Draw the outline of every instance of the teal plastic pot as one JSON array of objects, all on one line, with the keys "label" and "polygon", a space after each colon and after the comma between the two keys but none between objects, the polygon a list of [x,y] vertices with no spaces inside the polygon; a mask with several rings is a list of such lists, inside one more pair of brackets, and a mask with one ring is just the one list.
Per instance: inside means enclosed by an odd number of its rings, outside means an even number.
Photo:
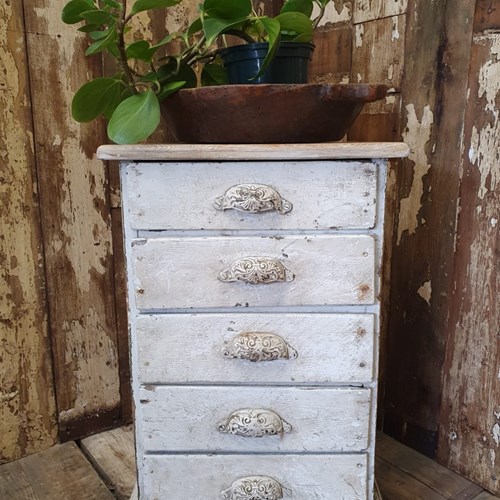
[{"label": "teal plastic pot", "polygon": [[256,43],[229,47],[221,51],[221,56],[224,66],[228,70],[228,84],[267,84],[271,83],[284,84],[302,84],[308,82],[308,69],[314,48],[314,44],[294,42],[281,42],[274,59],[263,74],[255,79],[262,67],[268,50],[268,43]]}]

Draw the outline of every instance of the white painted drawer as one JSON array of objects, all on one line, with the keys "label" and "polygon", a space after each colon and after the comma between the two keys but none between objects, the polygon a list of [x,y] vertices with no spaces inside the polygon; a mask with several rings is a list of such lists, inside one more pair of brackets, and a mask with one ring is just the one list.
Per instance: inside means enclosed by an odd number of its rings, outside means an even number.
[{"label": "white painted drawer", "polygon": [[[131,256],[134,268],[136,304],[139,310],[152,309],[257,306],[288,306],[345,304],[373,304],[375,296],[375,246],[373,237],[365,235],[290,236],[280,238],[258,237],[163,238],[132,240]],[[274,264],[268,266],[264,274],[272,275],[268,267],[285,266],[287,279],[294,275],[293,281],[256,284],[238,282],[222,282],[219,278],[222,272],[235,266],[241,267],[241,260],[250,257],[263,260],[273,258]]]},{"label": "white painted drawer", "polygon": [[[214,163],[143,163],[126,165],[124,178],[127,213],[130,227],[135,229],[168,230],[283,229],[371,228],[375,225],[376,207],[376,165],[368,161],[353,161],[343,162],[327,161],[313,162],[236,162]],[[243,184],[270,186],[283,198],[292,204],[293,208],[285,214],[274,211],[251,213],[230,209],[222,211],[214,208],[214,201],[231,187]],[[241,199],[255,203],[264,198],[268,200],[269,191],[263,196],[260,190],[247,190]]]},{"label": "white painted drawer", "polygon": [[139,377],[141,383],[274,383],[278,384],[319,383],[341,383],[370,382],[373,378],[373,362],[374,316],[369,314],[207,314],[139,315],[136,319]]},{"label": "white painted drawer", "polygon": [[[265,455],[261,456],[249,455],[198,455],[188,456],[148,455],[143,458],[143,485],[140,497],[149,500],[215,500],[223,498],[220,493],[230,488],[235,481],[250,476],[261,475],[276,481],[285,489],[283,499],[298,500],[367,500],[367,455]],[[268,497],[272,500],[276,497]]]},{"label": "white painted drawer", "polygon": [[[145,386],[140,390],[140,400],[142,419],[142,441],[145,452],[177,451],[184,452],[358,452],[366,449],[368,444],[371,389],[335,388],[259,387]],[[240,432],[271,432],[276,429],[279,434],[260,437],[249,437],[220,431],[222,423],[227,427],[234,426]],[[249,417],[248,408],[255,416]],[[267,410],[275,413],[266,415]]]}]

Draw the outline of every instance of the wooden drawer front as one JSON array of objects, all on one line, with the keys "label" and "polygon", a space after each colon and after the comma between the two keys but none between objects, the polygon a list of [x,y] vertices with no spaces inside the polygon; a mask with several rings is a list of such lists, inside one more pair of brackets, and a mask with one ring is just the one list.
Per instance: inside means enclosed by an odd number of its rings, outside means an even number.
[{"label": "wooden drawer front", "polygon": [[138,315],[136,322],[136,331],[139,356],[138,363],[141,383],[256,383],[341,383],[370,382],[373,378],[373,360],[374,316],[367,314],[212,314]]},{"label": "wooden drawer front", "polygon": [[[140,392],[142,420],[142,440],[145,451],[214,452],[358,452],[367,448],[368,442],[371,389],[333,388],[240,387],[146,386]],[[218,426],[236,427],[242,432],[261,432],[261,423],[268,433],[272,433],[272,429],[278,430],[278,435],[267,435],[263,437],[250,437],[222,432]],[[246,425],[249,408],[260,420],[251,419],[251,423]],[[282,429],[276,422],[282,418]],[[275,413],[265,415],[261,410]]]},{"label": "wooden drawer front", "polygon": [[[127,164],[125,176],[129,224],[134,229],[168,230],[172,229],[195,230],[201,229],[212,230],[235,229],[257,230],[264,229],[317,229],[340,228],[369,228],[375,226],[376,167],[373,163],[356,161],[344,162],[256,162],[140,164]],[[252,213],[231,209],[221,210],[214,207],[214,201],[229,189],[243,184],[270,186],[284,199],[293,205],[292,209],[283,214],[273,210],[256,213]],[[267,209],[268,205],[258,206],[262,199],[269,201],[269,192],[250,190],[241,200],[247,204],[242,208]]]},{"label": "wooden drawer front", "polygon": [[[367,500],[367,455],[358,455],[271,455],[259,456],[251,455],[231,456],[217,455],[213,456],[201,455],[188,456],[184,455],[169,456],[161,455],[148,455],[143,458],[144,482],[140,498],[151,500],[214,500],[223,498],[221,493],[230,489],[234,482],[250,476],[264,476],[278,482],[284,489],[283,499],[304,500]],[[247,498],[226,496],[229,500]]]},{"label": "wooden drawer front", "polygon": [[[195,308],[205,307],[288,306],[340,304],[370,304],[374,302],[375,273],[374,239],[370,236],[360,235],[310,237],[292,236],[280,238],[242,237],[186,238],[162,238],[146,240],[132,240],[132,256],[135,278],[136,305],[140,309]],[[251,284],[240,281],[224,282],[220,280],[221,272],[233,268],[249,257],[260,259],[274,259],[273,267],[284,266],[287,271],[286,280],[293,272],[293,281],[258,284]]]}]

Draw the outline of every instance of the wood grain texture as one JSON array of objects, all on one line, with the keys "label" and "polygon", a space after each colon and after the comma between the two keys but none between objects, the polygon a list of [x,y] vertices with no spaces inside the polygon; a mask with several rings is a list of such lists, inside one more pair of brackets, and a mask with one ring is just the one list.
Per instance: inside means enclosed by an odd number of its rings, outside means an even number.
[{"label": "wood grain texture", "polygon": [[479,33],[488,30],[500,29],[500,6],[496,0],[476,0],[476,7],[474,19],[474,33]]},{"label": "wood grain texture", "polygon": [[402,85],[403,107],[403,138],[409,142],[411,152],[396,180],[399,186],[399,201],[392,258],[386,398],[384,427],[387,432],[431,456],[435,455],[442,382],[442,366],[447,333],[447,309],[451,295],[457,202],[459,192],[462,132],[464,107],[456,104],[465,100],[467,92],[467,73],[472,32],[473,5],[468,1],[445,0],[434,3],[409,1],[406,34],[405,77]]},{"label": "wood grain texture", "polygon": [[400,90],[404,65],[404,57],[406,18],[405,14],[354,25],[353,31],[351,81],[355,83],[379,83],[387,85],[390,89]]},{"label": "wood grain texture", "polygon": [[[243,237],[176,238],[140,239],[131,241],[131,253],[134,269],[133,292],[138,310],[170,309],[175,308],[281,306],[373,304],[375,299],[375,241],[373,237],[364,235],[325,236]],[[219,274],[237,260],[248,256],[255,257],[269,257],[277,260],[296,276],[294,281],[263,284],[251,284],[240,282],[223,282],[218,279]]]},{"label": "wood grain texture", "polygon": [[[370,315],[288,314],[241,314],[187,315],[182,314],[172,315],[139,316],[136,321],[139,378],[142,384],[161,383],[270,383],[274,384],[325,383],[370,383],[374,377],[373,366],[374,316]],[[260,332],[273,333],[283,338],[298,354],[297,359],[291,359],[257,362],[223,357],[222,352],[226,344],[239,334],[245,332]]]},{"label": "wood grain texture", "polygon": [[220,145],[213,145],[201,144],[197,145],[183,144],[131,145],[103,145],[98,148],[97,157],[103,160],[173,161],[192,160],[200,161],[261,160],[290,160],[341,159],[401,158],[408,156],[409,148],[405,143],[399,142],[391,143],[343,143],[251,145],[253,144],[237,145],[226,144]]},{"label": "wood grain texture", "polygon": [[402,445],[393,439],[381,433],[377,433],[376,453],[378,457],[393,466],[437,492],[447,499],[451,498],[456,499],[461,498],[466,499],[471,497],[483,489],[479,486],[475,485],[470,481],[463,477],[408,447]]},{"label": "wood grain texture", "polygon": [[[264,452],[359,452],[368,448],[370,432],[369,414],[371,390],[344,388],[244,387],[145,386],[139,391],[142,419],[140,438],[146,452],[174,451],[179,452],[221,451],[229,453]],[[246,408],[261,408],[273,411],[292,426],[292,432],[284,434],[257,438],[239,436],[220,432],[217,427],[234,412]]]},{"label": "wood grain texture", "polygon": [[[367,466],[366,455],[322,455],[250,456],[246,455],[240,456],[169,456],[146,456],[144,460],[145,482],[141,490],[141,498],[159,500],[166,497],[170,500],[201,499],[213,499],[220,498],[220,492],[231,486],[236,479],[250,475],[259,474],[273,477],[290,490],[293,500],[330,500],[332,491],[340,498],[352,500],[368,500],[366,489]],[[186,477],[194,478],[190,481],[186,481]]]},{"label": "wood grain texture", "polygon": [[373,20],[405,14],[408,8],[408,0],[354,0],[353,20],[355,24]]},{"label": "wood grain texture", "polygon": [[[127,215],[130,228],[148,230],[285,230],[364,229],[374,227],[376,215],[377,165],[370,162],[262,162],[246,162],[209,163],[131,164],[125,166],[124,178],[128,191]],[[293,207],[289,212],[283,214],[276,210],[259,213],[250,213],[239,210],[219,210],[214,207],[215,200],[224,195],[229,188],[242,184],[259,184],[272,187],[281,198],[291,203]]]},{"label": "wood grain texture", "polygon": [[136,482],[136,467],[133,430],[132,426],[119,428],[82,439],[80,443],[82,451],[118,500],[129,500]]},{"label": "wood grain texture", "polygon": [[456,260],[454,271],[453,302],[450,306],[449,337],[444,368],[444,394],[440,417],[440,435],[439,458],[442,462],[477,482],[496,494],[500,494],[500,389],[498,381],[500,349],[498,341],[498,328],[500,324],[500,310],[498,300],[500,289],[499,247],[500,181],[499,169],[500,153],[500,120],[498,112],[500,101],[500,34],[493,33],[474,37],[469,78],[469,98],[466,113],[463,159],[463,176],[460,192],[460,212],[457,225]]},{"label": "wood grain texture", "polygon": [[74,442],[55,446],[47,450],[2,466],[0,477],[0,498],[5,499],[28,500],[111,500],[115,498],[108,489]]},{"label": "wood grain texture", "polygon": [[46,303],[42,241],[39,217],[39,200],[37,190],[29,82],[22,2],[3,2],[0,6],[0,59],[3,63],[0,76],[0,340],[0,463],[16,459],[28,454],[45,449],[54,444],[57,430]]},{"label": "wood grain texture", "polygon": [[73,93],[92,74],[100,74],[100,58],[85,59],[83,55],[84,41],[72,26],[64,26],[60,20],[60,12],[66,2],[62,0],[39,0],[34,7],[25,5],[34,107],[33,111],[47,278],[60,437],[65,439],[89,433],[89,421],[99,429],[99,415],[105,415],[103,426],[108,426],[120,419],[120,401],[116,325],[113,292],[112,253],[109,206],[106,193],[107,174],[103,164],[95,159],[96,146],[106,140],[100,124],[78,126],[71,118],[69,108]]}]

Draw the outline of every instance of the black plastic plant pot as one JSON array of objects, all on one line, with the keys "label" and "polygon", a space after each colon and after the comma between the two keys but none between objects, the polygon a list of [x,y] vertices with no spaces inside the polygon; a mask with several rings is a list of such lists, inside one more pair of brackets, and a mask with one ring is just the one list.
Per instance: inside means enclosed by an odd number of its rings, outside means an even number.
[{"label": "black plastic plant pot", "polygon": [[300,84],[308,82],[308,69],[314,48],[314,44],[294,42],[281,42],[273,60],[264,73],[255,79],[263,65],[268,49],[268,43],[258,43],[228,47],[221,52],[221,57],[228,74],[228,84],[267,84],[271,83],[284,84]]}]

